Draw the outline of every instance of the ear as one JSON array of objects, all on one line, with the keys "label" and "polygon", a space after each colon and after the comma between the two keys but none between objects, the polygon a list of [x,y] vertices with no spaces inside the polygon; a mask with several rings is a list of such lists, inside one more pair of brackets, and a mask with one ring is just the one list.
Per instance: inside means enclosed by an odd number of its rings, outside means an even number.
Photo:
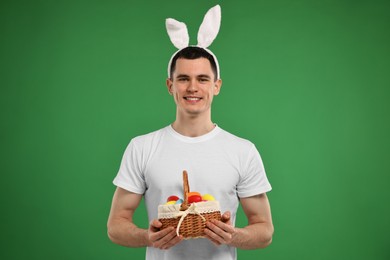
[{"label": "ear", "polygon": [[206,48],[211,45],[211,44],[216,37],[219,31],[221,20],[221,9],[219,5],[216,5],[207,12],[201,25],[198,32],[198,36],[197,38],[198,42],[198,46],[205,48]]},{"label": "ear", "polygon": [[172,95],[172,87],[173,83],[171,79],[169,78],[166,80],[166,84],[169,94]]},{"label": "ear", "polygon": [[214,86],[214,94],[215,96],[219,94],[220,92],[220,90],[222,86],[222,81],[223,80],[219,79],[215,81]]},{"label": "ear", "polygon": [[187,47],[189,44],[189,36],[187,28],[185,24],[174,19],[170,18],[169,18],[167,19],[166,20],[166,28],[171,41],[176,48],[181,49]]}]

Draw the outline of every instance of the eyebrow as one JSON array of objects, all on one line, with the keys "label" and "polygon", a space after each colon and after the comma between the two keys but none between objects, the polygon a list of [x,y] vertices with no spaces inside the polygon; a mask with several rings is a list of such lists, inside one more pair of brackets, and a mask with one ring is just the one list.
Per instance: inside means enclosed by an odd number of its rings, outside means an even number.
[{"label": "eyebrow", "polygon": [[180,74],[175,77],[177,78],[188,78],[189,76],[185,74]]},{"label": "eyebrow", "polygon": [[204,78],[211,79],[211,77],[209,75],[205,74],[201,74],[196,77],[200,78]]},{"label": "eyebrow", "polygon": [[[205,74],[201,74],[196,76],[198,78],[204,78],[211,79],[211,77],[209,75]],[[175,77],[177,78],[189,78],[189,75],[184,74],[180,74]]]}]

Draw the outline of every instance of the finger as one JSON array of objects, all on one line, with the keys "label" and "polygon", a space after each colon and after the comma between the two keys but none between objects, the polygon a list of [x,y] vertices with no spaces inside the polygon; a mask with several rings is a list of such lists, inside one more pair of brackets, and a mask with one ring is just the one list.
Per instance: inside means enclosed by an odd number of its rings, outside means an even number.
[{"label": "finger", "polygon": [[177,238],[179,238],[178,237],[175,230],[173,230],[167,234],[154,243],[154,246],[157,247],[161,249],[167,249],[179,242]]},{"label": "finger", "polygon": [[161,228],[162,224],[159,220],[155,219],[151,221],[149,226],[152,227],[157,228],[157,229]]},{"label": "finger", "polygon": [[160,237],[156,240],[154,240],[153,245],[153,247],[163,249],[164,245],[170,240],[174,237],[170,236],[171,232],[170,232],[164,236]]},{"label": "finger", "polygon": [[231,216],[230,212],[228,211],[224,213],[221,217],[221,221],[225,223],[226,223],[230,220]]},{"label": "finger", "polygon": [[211,241],[215,246],[219,246],[222,244],[220,243],[212,237],[214,233],[208,229],[206,227],[205,231],[204,231],[206,236],[205,237]]},{"label": "finger", "polygon": [[154,233],[159,231],[162,226],[162,223],[159,221],[155,219],[151,221],[149,225],[149,230]]},{"label": "finger", "polygon": [[236,231],[235,230],[233,226],[227,223],[222,223],[224,222],[218,221],[213,219],[213,220],[210,221],[211,223],[212,224],[219,228],[223,232],[228,232],[226,233],[232,234]]},{"label": "finger", "polygon": [[211,227],[210,229],[206,229],[205,232],[205,233],[210,240],[217,246],[218,246],[224,243],[224,242],[223,238],[216,233],[215,234],[214,228],[216,227]]},{"label": "finger", "polygon": [[214,239],[221,243],[228,243],[232,238],[232,233],[234,232],[234,228],[233,227],[223,223],[219,221],[211,221],[206,224],[207,226],[216,236],[210,236]]},{"label": "finger", "polygon": [[156,243],[156,242],[161,240],[162,239],[170,233],[175,231],[173,227],[168,227],[164,229],[159,231],[153,232],[149,236],[152,243]]},{"label": "finger", "polygon": [[182,241],[183,237],[184,236],[177,236],[176,232],[174,232],[173,237],[166,243],[160,248],[163,249],[168,249],[174,246],[180,242]]}]

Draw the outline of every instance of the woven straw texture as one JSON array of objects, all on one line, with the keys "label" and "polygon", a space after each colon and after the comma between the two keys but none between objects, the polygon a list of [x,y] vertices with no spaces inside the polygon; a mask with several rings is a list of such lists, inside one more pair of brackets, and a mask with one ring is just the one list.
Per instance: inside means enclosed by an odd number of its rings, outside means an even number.
[{"label": "woven straw texture", "polygon": [[[178,233],[184,237],[184,239],[197,238],[205,236],[204,230],[206,227],[206,222],[214,219],[221,220],[221,214],[219,210],[219,205],[217,210],[210,212],[200,213],[205,219],[203,221],[202,217],[197,214],[190,213],[184,217],[179,229]],[[190,190],[188,179],[188,173],[184,169],[183,174],[183,182],[184,200],[180,207],[180,211],[184,211],[190,208],[188,201],[188,194]],[[176,230],[181,217],[173,217],[171,218],[160,218],[159,220],[162,224],[161,230],[166,228],[172,225]]]},{"label": "woven straw texture", "polygon": [[[216,211],[209,213],[204,213],[200,214],[207,220],[205,222],[199,215],[195,214],[188,214],[184,219],[181,225],[179,230],[179,234],[183,236],[185,239],[205,237],[204,229],[206,228],[206,222],[212,219],[221,220],[221,215],[220,211]],[[176,229],[180,219],[180,217],[175,218],[171,218],[159,219],[162,224],[161,230],[168,227],[172,226]]]}]

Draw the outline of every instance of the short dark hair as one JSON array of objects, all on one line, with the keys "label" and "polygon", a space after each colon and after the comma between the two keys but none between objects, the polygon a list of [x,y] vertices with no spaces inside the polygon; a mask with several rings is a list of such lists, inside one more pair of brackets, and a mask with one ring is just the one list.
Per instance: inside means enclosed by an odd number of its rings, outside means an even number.
[{"label": "short dark hair", "polygon": [[171,65],[170,68],[170,77],[172,77],[174,71],[176,66],[176,61],[181,58],[185,59],[189,59],[191,60],[201,58],[205,58],[209,60],[211,67],[215,77],[215,80],[217,80],[217,68],[216,63],[213,56],[208,52],[204,49],[199,47],[193,46],[189,46],[179,51],[172,59]]}]

